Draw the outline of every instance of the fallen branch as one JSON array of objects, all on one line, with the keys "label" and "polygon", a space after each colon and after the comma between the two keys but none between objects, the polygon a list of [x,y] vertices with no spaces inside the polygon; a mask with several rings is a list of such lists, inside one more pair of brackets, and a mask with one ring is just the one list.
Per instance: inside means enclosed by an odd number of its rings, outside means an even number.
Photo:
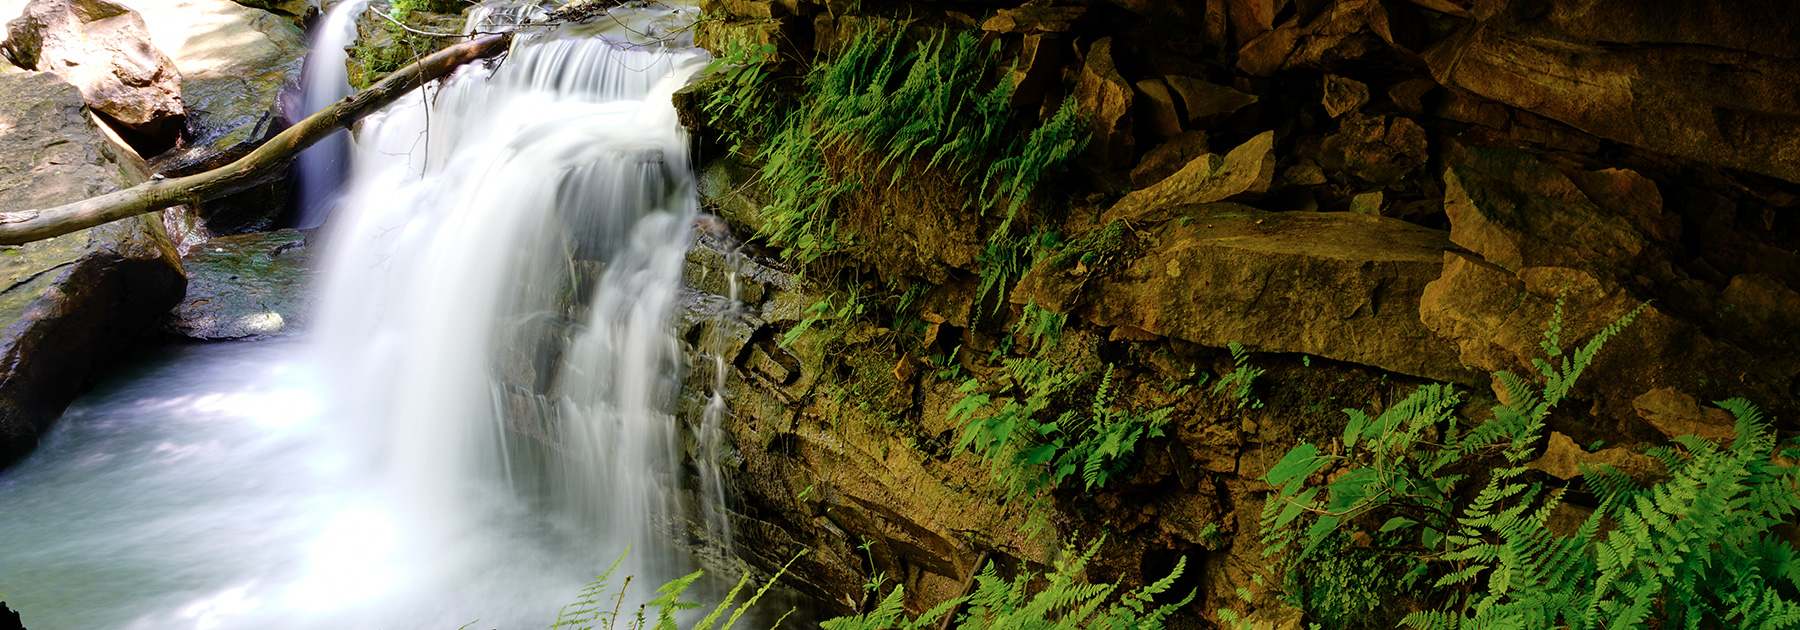
[{"label": "fallen branch", "polygon": [[293,125],[234,162],[215,169],[183,177],[153,180],[133,187],[57,207],[0,213],[0,245],[16,245],[59,236],[127,217],[184,204],[215,199],[248,189],[268,180],[277,168],[306,148],[365,117],[424,84],[444,76],[463,64],[502,53],[510,43],[511,34],[498,34],[445,48],[397,71],[371,87],[339,101]]}]

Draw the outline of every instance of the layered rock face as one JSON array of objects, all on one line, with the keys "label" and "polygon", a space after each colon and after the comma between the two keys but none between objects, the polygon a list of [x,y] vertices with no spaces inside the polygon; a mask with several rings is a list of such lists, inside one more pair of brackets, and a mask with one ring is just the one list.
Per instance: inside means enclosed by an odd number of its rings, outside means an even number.
[{"label": "layered rock face", "polygon": [[[127,219],[52,239],[4,249],[0,257],[8,281],[0,297],[0,468],[25,456],[66,404],[135,339],[149,330],[180,298],[186,283],[173,245],[155,214]],[[84,103],[79,89],[48,72],[0,73],[0,110],[6,117],[7,129],[0,137],[0,208],[45,207],[80,200],[142,182],[148,173],[130,149],[109,138]]]},{"label": "layered rock face", "polygon": [[[1791,431],[1800,407],[1800,198],[1798,5],[1769,1],[1727,9],[1705,2],[1246,0],[867,5],[741,0],[709,4],[696,39],[719,53],[736,44],[775,45],[779,58],[821,58],[870,28],[977,30],[999,46],[1019,111],[1042,120],[1069,98],[1085,112],[1091,142],[1038,226],[1087,255],[1040,254],[999,306],[976,299],[982,247],[997,223],[923,196],[935,180],[860,193],[843,210],[867,235],[810,284],[789,279],[754,290],[753,316],[728,327],[692,319],[695,353],[725,353],[744,496],[743,528],[764,565],[801,545],[833,550],[835,560],[802,567],[799,578],[823,598],[852,608],[863,571],[835,565],[847,553],[902,580],[921,609],[953,590],[981,553],[1038,563],[1048,537],[1019,536],[1022,516],[999,505],[979,458],[952,450],[961,424],[947,419],[957,377],[1001,378],[991,357],[1020,356],[1023,314],[1034,308],[1070,317],[1056,359],[1074,370],[1116,369],[1133,395],[1163,401],[1152,389],[1189,371],[1229,372],[1220,347],[1240,342],[1269,370],[1264,410],[1242,410],[1195,398],[1175,402],[1181,427],[1150,449],[1137,475],[1114,490],[1057,492],[1054,530],[1075,533],[1107,519],[1116,538],[1098,575],[1127,582],[1155,579],[1178,556],[1202,563],[1200,617],[1233,600],[1260,564],[1255,522],[1266,489],[1256,478],[1298,439],[1328,444],[1347,407],[1378,408],[1424,380],[1456,383],[1484,410],[1495,370],[1529,374],[1554,312],[1566,347],[1641,307],[1637,320],[1602,350],[1557,415],[1541,471],[1570,476],[1579,462],[1639,463],[1631,450],[1686,432],[1716,437],[1729,430],[1703,403],[1743,395]],[[901,334],[899,322],[867,322],[775,343],[806,321],[808,304],[850,291],[886,288],[927,322],[925,335]],[[708,202],[754,246],[766,193],[742,167],[721,159],[707,175]],[[1585,455],[1568,449],[1602,440],[1616,447]],[[917,241],[934,247],[895,263]],[[697,106],[684,119],[711,125]]]}]

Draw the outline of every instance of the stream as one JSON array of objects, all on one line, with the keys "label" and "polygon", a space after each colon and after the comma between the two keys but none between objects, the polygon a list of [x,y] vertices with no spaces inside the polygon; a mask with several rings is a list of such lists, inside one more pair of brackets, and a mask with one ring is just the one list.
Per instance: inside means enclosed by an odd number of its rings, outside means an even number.
[{"label": "stream", "polygon": [[[351,147],[346,182],[330,174],[300,180],[321,190],[304,198],[310,222],[325,215],[317,326],[301,338],[164,348],[145,355],[75,402],[36,452],[0,478],[0,593],[33,630],[131,628],[459,628],[542,628],[592,579],[629,548],[620,572],[637,576],[627,603],[647,601],[657,584],[704,566],[695,553],[710,543],[682,539],[693,501],[681,500],[684,479],[701,478],[714,559],[731,557],[718,510],[730,500],[714,462],[683,457],[684,430],[671,414],[685,361],[670,325],[697,205],[686,139],[668,99],[708,61],[681,29],[697,15],[692,7],[630,6],[600,24],[525,31],[503,63],[472,66],[364,121]],[[477,8],[469,29],[516,21],[530,9]],[[734,580],[729,564],[689,593],[709,602]],[[344,15],[332,15],[329,31],[346,36]]]},{"label": "stream", "polygon": [[539,627],[611,558],[498,492],[464,495],[470,509],[489,515],[454,539],[432,546],[415,545],[391,488],[371,483],[365,465],[350,454],[363,450],[323,406],[320,374],[303,341],[195,345],[161,352],[136,362],[72,405],[40,449],[0,479],[0,590],[33,628],[455,628],[479,619],[484,627]]}]

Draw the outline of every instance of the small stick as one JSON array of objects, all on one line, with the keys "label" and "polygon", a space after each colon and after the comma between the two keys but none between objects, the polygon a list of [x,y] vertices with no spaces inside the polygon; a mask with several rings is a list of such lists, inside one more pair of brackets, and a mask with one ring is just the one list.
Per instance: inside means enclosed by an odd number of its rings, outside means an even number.
[{"label": "small stick", "polygon": [[[975,579],[988,558],[991,552],[984,550],[978,556],[963,584],[959,597],[966,598],[974,587]],[[959,601],[947,613],[938,626],[938,630],[949,630],[954,619],[964,604]]]}]

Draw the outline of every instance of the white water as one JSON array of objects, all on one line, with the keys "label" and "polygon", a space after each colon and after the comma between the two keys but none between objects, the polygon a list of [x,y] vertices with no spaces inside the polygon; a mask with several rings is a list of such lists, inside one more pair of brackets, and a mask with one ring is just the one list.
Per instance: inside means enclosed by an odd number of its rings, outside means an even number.
[{"label": "white water", "polygon": [[[569,29],[518,47],[498,69],[477,67],[363,122],[353,173],[329,226],[319,325],[308,341],[186,348],[77,402],[40,451],[0,478],[0,591],[34,628],[454,628],[479,618],[482,629],[540,627],[629,544],[638,602],[661,581],[692,569],[688,553],[668,539],[684,523],[679,497],[681,436],[670,412],[680,380],[680,347],[669,326],[695,206],[685,138],[668,98],[705,61],[703,53],[645,43],[692,13],[637,9],[629,30]],[[711,495],[725,492],[715,469],[702,463],[702,484]],[[708,413],[706,443],[717,439],[719,415]],[[708,513],[709,529],[728,527],[721,514]]]},{"label": "white water", "polygon": [[[289,119],[298,121],[353,93],[348,81],[346,62],[348,55],[345,49],[356,37],[355,19],[367,8],[368,0],[342,0],[316,25],[311,44],[312,48],[303,69],[301,98],[297,108],[288,112]],[[349,159],[349,135],[340,132],[328,137],[303,152],[297,159],[293,192],[296,226],[306,229],[316,228],[325,221],[343,183]]]}]

